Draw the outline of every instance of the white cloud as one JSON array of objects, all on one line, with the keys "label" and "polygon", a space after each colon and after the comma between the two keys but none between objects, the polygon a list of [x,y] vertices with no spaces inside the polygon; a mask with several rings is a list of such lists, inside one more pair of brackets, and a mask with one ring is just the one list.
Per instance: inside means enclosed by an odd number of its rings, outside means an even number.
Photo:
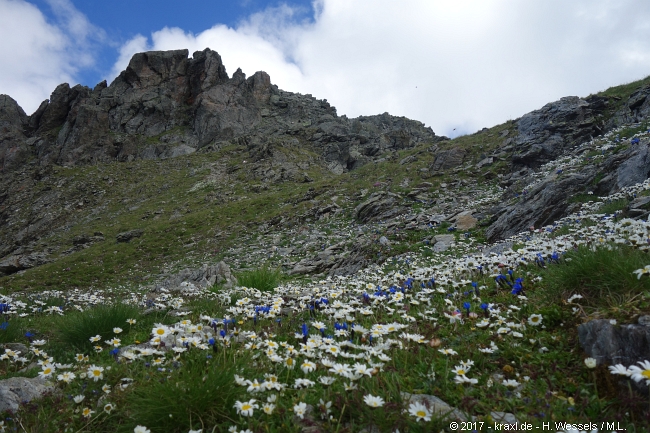
[{"label": "white cloud", "polygon": [[106,78],[109,83],[111,81],[118,76],[120,72],[126,69],[132,56],[137,53],[147,51],[151,49],[145,36],[141,35],[137,35],[125,43],[119,50],[119,54],[118,58],[109,74]]},{"label": "white cloud", "polygon": [[0,69],[0,92],[15,98],[27,113],[31,114],[43,100],[48,98],[57,85],[64,82],[74,83],[74,77],[80,67],[88,67],[94,63],[93,44],[96,40],[103,38],[103,32],[89,23],[85,16],[77,11],[68,0],[48,0],[56,19],[55,23],[48,22],[39,9],[33,5],[22,0],[0,0],[0,56],[3,60]]},{"label": "white cloud", "polygon": [[440,134],[455,135],[459,132],[470,132],[514,118],[563,96],[572,95],[584,96],[610,86],[642,78],[650,73],[650,2],[630,0],[578,0],[571,2],[552,0],[522,2],[517,0],[447,1],[414,0],[403,2],[388,0],[319,0],[314,3],[316,14],[313,21],[306,22],[295,19],[302,14],[285,5],[255,14],[233,29],[220,24],[195,35],[177,28],[164,28],[152,34],[149,47],[156,50],[188,48],[191,52],[209,47],[220,53],[230,74],[239,66],[248,75],[263,69],[280,88],[326,98],[343,114],[354,116],[387,112],[420,120]]},{"label": "white cloud", "polygon": [[[278,87],[328,99],[341,113],[351,117],[386,112],[421,120],[439,134],[454,135],[515,118],[565,95],[584,95],[650,75],[650,2],[635,0],[533,0],[525,2],[510,0],[455,1],[409,0],[399,3],[392,0],[315,0],[313,19],[306,20],[304,11],[283,4],[252,15],[234,28],[220,24],[197,34],[168,26],[146,36],[138,35],[120,47],[119,56],[107,78],[115,78],[136,51],[188,48],[191,52],[209,47],[220,53],[230,75],[239,67],[248,75],[264,69]],[[107,43],[108,38],[67,0],[47,0],[55,16],[49,23],[37,8],[23,0],[0,0],[0,92],[12,95],[30,114],[61,81],[73,83],[80,70],[94,65],[96,43]]]}]

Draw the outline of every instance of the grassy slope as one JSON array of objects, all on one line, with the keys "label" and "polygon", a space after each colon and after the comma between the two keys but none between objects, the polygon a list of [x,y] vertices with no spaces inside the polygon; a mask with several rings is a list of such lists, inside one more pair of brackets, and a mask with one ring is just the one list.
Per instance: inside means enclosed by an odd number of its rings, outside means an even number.
[{"label": "grassy slope", "polygon": [[[72,201],[76,195],[75,188],[104,190],[105,194],[97,199],[94,212],[83,208],[71,211],[69,230],[54,237],[47,243],[62,245],[61,251],[71,247],[74,236],[102,231],[106,240],[42,266],[27,270],[22,274],[0,278],[0,292],[29,289],[55,289],[103,287],[119,284],[142,284],[171,267],[221,259],[223,250],[237,244],[242,231],[251,229],[277,215],[293,216],[302,213],[311,205],[307,201],[295,205],[287,204],[306,193],[309,188],[334,192],[351,198],[362,189],[375,190],[379,181],[381,188],[404,194],[423,181],[432,182],[434,191],[442,183],[457,179],[475,178],[482,183],[509,169],[508,154],[496,159],[493,165],[478,170],[472,166],[484,157],[494,152],[517,133],[513,120],[499,125],[437,144],[441,150],[457,147],[468,149],[466,164],[441,176],[430,178],[421,174],[420,169],[430,166],[435,158],[428,143],[398,152],[392,159],[383,162],[368,164],[354,171],[337,177],[320,168],[307,170],[315,183],[287,182],[271,185],[268,190],[257,192],[250,187],[260,183],[247,174],[243,161],[248,157],[245,149],[234,145],[213,153],[196,154],[158,161],[139,161],[72,168],[57,168],[50,185],[65,179],[64,195]],[[210,173],[210,165],[223,164],[232,174],[231,185],[210,185],[189,191]],[[618,99],[611,110],[619,107],[632,92],[650,82],[650,77],[639,81],[610,88],[598,94]],[[129,243],[115,243],[115,234],[136,228],[143,228],[146,235]],[[400,166],[399,160],[412,155],[418,159],[414,162]],[[400,186],[407,177],[410,186]],[[501,134],[509,129],[507,137]]]}]

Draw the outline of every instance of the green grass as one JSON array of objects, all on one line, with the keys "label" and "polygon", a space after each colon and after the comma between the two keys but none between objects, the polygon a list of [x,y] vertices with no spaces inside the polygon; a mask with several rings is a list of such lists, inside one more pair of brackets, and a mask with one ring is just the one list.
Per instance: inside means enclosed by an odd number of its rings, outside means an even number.
[{"label": "green grass", "polygon": [[644,293],[650,291],[650,279],[646,278],[638,279],[634,271],[647,265],[650,261],[648,255],[642,251],[625,246],[610,245],[606,247],[599,247],[593,250],[589,247],[582,246],[577,251],[566,254],[562,264],[549,266],[544,277],[546,288],[545,295],[550,299],[568,298],[571,294],[581,294],[584,298],[582,304],[593,309],[606,308],[622,309],[629,307],[631,313],[636,309],[647,308],[647,302],[644,297]]},{"label": "green grass", "polygon": [[239,419],[233,407],[236,400],[244,397],[242,388],[234,386],[233,378],[236,373],[243,374],[244,367],[248,360],[244,357],[237,358],[230,353],[201,352],[194,351],[183,359],[183,368],[171,377],[162,380],[152,377],[144,379],[143,383],[127,396],[123,404],[128,411],[129,420],[117,430],[127,433],[131,433],[137,425],[145,425],[154,433],[185,433],[191,429],[197,430],[208,426],[216,431],[225,431],[227,426]]},{"label": "green grass", "polygon": [[242,272],[237,275],[238,285],[250,288],[254,288],[264,292],[271,291],[278,286],[282,278],[282,274],[280,270],[274,269],[265,266],[253,270]]},{"label": "green grass", "polygon": [[97,335],[101,335],[100,346],[106,340],[114,336],[113,328],[118,327],[124,330],[117,337],[121,338],[129,332],[131,326],[127,323],[127,319],[138,319],[140,316],[140,310],[134,306],[122,304],[114,304],[112,305],[104,305],[82,312],[76,312],[70,313],[63,317],[56,325],[56,332],[58,333],[60,342],[80,350],[90,350],[94,344],[90,342],[89,338]]},{"label": "green grass", "polygon": [[625,210],[629,204],[629,200],[625,199],[620,199],[612,201],[609,200],[606,202],[599,208],[597,212],[607,214],[613,214],[616,212]]},{"label": "green grass", "polygon": [[0,323],[2,326],[0,329],[0,344],[15,342],[20,342],[18,341],[24,340],[23,334],[24,334],[23,330],[17,322],[16,320],[6,321],[6,323],[4,318],[0,316]]},{"label": "green grass", "polygon": [[571,203],[586,203],[590,201],[594,201],[599,199],[593,195],[587,194],[577,194],[571,197],[567,200]]}]

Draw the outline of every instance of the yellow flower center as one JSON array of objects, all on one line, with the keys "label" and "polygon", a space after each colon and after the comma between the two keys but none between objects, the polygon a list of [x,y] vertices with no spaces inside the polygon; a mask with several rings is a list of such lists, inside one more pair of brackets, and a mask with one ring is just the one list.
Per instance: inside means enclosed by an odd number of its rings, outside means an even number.
[{"label": "yellow flower center", "polygon": [[641,374],[643,376],[648,379],[650,379],[650,369],[646,369],[648,370],[644,370]]},{"label": "yellow flower center", "polygon": [[459,375],[465,375],[465,370],[461,369],[459,369],[457,373]]},{"label": "yellow flower center", "polygon": [[155,331],[157,332],[156,333],[159,335],[164,335],[165,331],[163,329],[159,329]]},{"label": "yellow flower center", "polygon": [[93,373],[94,376],[98,376],[102,373],[98,370],[94,370]]},{"label": "yellow flower center", "polygon": [[253,407],[249,404],[246,404],[242,405],[242,411],[247,411]]},{"label": "yellow flower center", "polygon": [[425,417],[426,415],[426,413],[424,411],[420,410],[421,411],[417,411],[417,416],[420,417]]}]

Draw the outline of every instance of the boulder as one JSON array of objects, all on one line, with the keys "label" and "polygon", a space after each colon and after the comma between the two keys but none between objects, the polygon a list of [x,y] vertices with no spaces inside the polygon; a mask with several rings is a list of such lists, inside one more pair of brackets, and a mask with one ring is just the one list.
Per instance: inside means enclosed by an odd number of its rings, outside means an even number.
[{"label": "boulder", "polygon": [[406,405],[418,402],[428,407],[432,414],[436,417],[447,420],[469,421],[473,418],[465,414],[459,410],[451,406],[436,396],[424,394],[412,394],[404,392],[401,392],[401,398],[405,401]]},{"label": "boulder", "polygon": [[388,219],[397,216],[405,211],[399,206],[398,201],[400,197],[396,194],[381,191],[374,193],[364,202],[358,205],[354,211],[354,216],[357,221],[364,223]]},{"label": "boulder", "polygon": [[628,366],[644,360],[650,360],[650,326],[634,324],[618,325],[612,325],[609,320],[599,319],[587,322],[578,326],[579,341],[588,356],[592,357],[600,364],[622,364]]},{"label": "boulder", "polygon": [[7,411],[16,412],[21,404],[28,402],[41,397],[46,393],[51,392],[55,389],[54,385],[46,380],[39,377],[34,378],[16,377],[0,380],[0,413]]},{"label": "boulder", "polygon": [[9,275],[20,271],[38,266],[50,262],[50,260],[45,253],[31,253],[27,254],[13,255],[5,258],[0,261],[0,275]]},{"label": "boulder", "polygon": [[596,170],[592,166],[591,170],[586,168],[580,173],[570,174],[565,177],[554,179],[546,179],[535,186],[516,203],[501,210],[502,214],[486,229],[486,237],[491,242],[504,239],[515,234],[528,230],[531,226],[540,227],[551,223],[564,216],[570,204],[570,199],[573,195],[583,191],[591,184],[596,175]]},{"label": "boulder", "polygon": [[145,232],[141,229],[136,229],[120,233],[116,235],[116,241],[119,243],[129,242],[134,238],[141,237],[144,233]]},{"label": "boulder", "polygon": [[433,172],[437,172],[457,167],[462,164],[467,153],[465,149],[459,147],[438,152],[432,165],[430,169]]},{"label": "boulder", "polygon": [[195,269],[191,269],[187,268],[174,275],[167,278],[155,286],[158,288],[164,288],[170,290],[183,290],[182,283],[190,283],[195,286],[201,288],[209,287],[215,284],[222,284],[227,288],[233,288],[237,283],[237,279],[232,273],[229,266],[223,261],[221,261],[215,265],[210,265],[204,264],[201,268]]},{"label": "boulder", "polygon": [[[595,359],[599,365],[608,365],[621,364],[628,367],[642,361],[650,360],[650,321],[647,316],[641,316],[638,324],[612,325],[609,320],[603,319],[593,320],[578,326],[579,341],[586,354]],[[639,391],[648,394],[648,386],[643,382],[630,381],[632,385]]]},{"label": "boulder", "polygon": [[468,230],[472,229],[476,227],[478,223],[478,219],[472,215],[471,211],[466,211],[468,212],[463,212],[456,217],[456,225],[457,229],[462,230]]}]

